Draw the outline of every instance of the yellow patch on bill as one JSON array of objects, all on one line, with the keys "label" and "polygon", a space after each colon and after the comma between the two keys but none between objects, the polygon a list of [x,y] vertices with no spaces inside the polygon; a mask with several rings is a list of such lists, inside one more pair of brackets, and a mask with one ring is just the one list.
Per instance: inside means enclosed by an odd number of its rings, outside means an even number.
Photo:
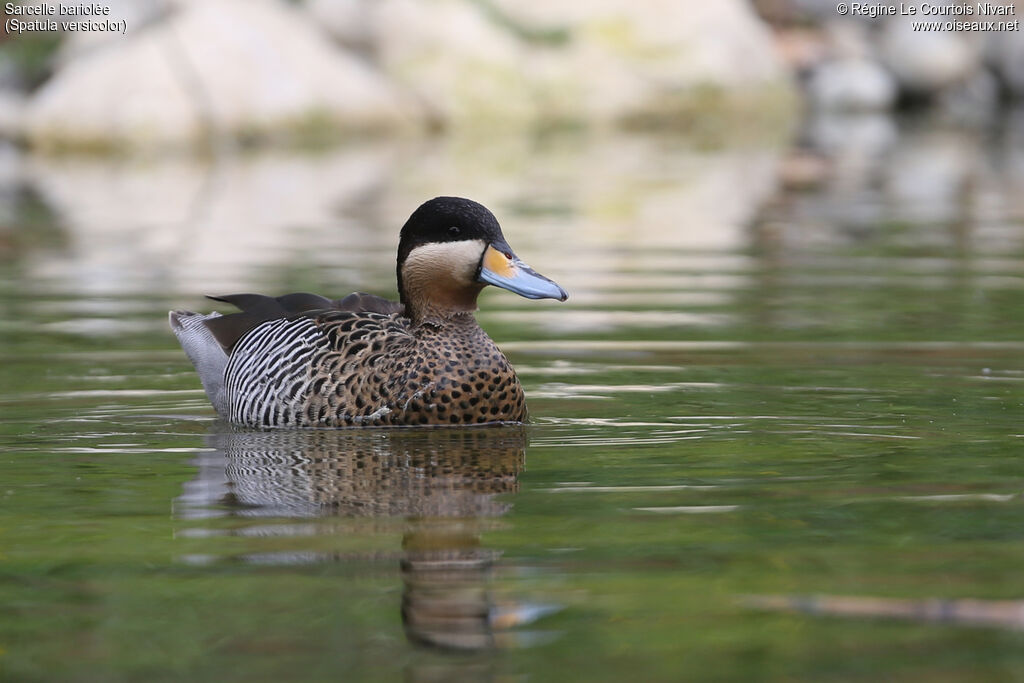
[{"label": "yellow patch on bill", "polygon": [[510,278],[514,277],[516,273],[511,261],[503,254],[492,246],[488,246],[483,261],[483,267],[487,270],[501,277]]}]

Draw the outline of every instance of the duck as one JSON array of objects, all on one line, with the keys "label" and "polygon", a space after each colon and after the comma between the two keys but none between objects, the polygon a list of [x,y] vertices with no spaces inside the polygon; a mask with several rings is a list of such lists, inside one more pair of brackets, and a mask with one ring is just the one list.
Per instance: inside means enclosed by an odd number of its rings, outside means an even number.
[{"label": "duck", "polygon": [[359,291],[337,300],[305,292],[274,297],[249,293],[207,297],[239,309],[231,314],[170,311],[169,324],[197,373],[206,395],[219,416],[233,425],[252,428],[323,428],[526,423],[528,415],[524,392],[512,364],[476,321],[477,297],[487,285],[503,288],[526,298],[566,301],[569,295],[561,286],[527,266],[510,247],[493,212],[473,200],[442,195],[419,205],[400,230],[396,266],[399,302]]}]

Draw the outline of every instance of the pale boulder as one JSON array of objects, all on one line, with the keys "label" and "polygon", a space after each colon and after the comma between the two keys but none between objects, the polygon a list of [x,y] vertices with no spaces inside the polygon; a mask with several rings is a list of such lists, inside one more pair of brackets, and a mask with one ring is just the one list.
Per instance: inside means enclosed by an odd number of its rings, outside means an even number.
[{"label": "pale boulder", "polygon": [[733,102],[757,103],[790,92],[790,81],[767,30],[742,0],[719,0],[711,4],[673,0],[595,0],[586,3],[558,0],[548,2],[497,0],[485,4],[466,0],[378,0],[372,3],[372,25],[383,70],[426,101],[443,122],[488,119],[508,121],[565,120],[614,123],[640,116],[664,121],[712,101],[714,106],[728,106]]},{"label": "pale boulder", "polygon": [[[92,51],[106,48],[123,42],[126,36],[142,31],[173,11],[181,0],[105,0],[98,5],[110,11],[106,14],[100,14],[90,17],[82,17],[92,20],[105,20],[113,23],[124,22],[126,29],[125,35],[114,31],[71,31],[62,33],[60,46],[55,58],[58,68],[72,60],[80,58]],[[65,16],[60,18],[74,20],[79,17]],[[61,3],[72,6],[76,3]]]},{"label": "pale boulder", "polygon": [[914,31],[912,18],[891,16],[885,23],[879,51],[880,60],[896,78],[902,91],[912,94],[923,94],[934,93],[963,83],[979,69],[981,62],[980,46],[967,35],[950,31]]},{"label": "pale boulder", "polygon": [[531,78],[525,66],[526,49],[519,39],[485,14],[480,4],[461,0],[378,0],[372,3],[371,40],[383,71],[414,95],[425,105],[435,123],[458,125],[488,123],[528,122],[540,115],[531,90]]},{"label": "pale boulder", "polygon": [[371,28],[372,4],[366,0],[306,0],[304,8],[316,25],[323,29],[337,42],[347,47],[363,52],[372,51],[372,33]]},{"label": "pale boulder", "polygon": [[882,111],[891,107],[897,95],[895,83],[889,74],[874,60],[854,58],[825,62],[815,67],[807,84],[807,91],[814,105],[820,109],[834,111]]},{"label": "pale boulder", "polygon": [[201,112],[168,58],[163,43],[148,37],[134,40],[120,48],[99,52],[87,59],[70,61],[30,99],[24,133],[33,146],[42,148],[81,147],[105,147],[128,143],[139,146],[183,144],[198,136],[203,124]]},{"label": "pale boulder", "polygon": [[545,28],[549,35],[565,34],[565,45],[536,53],[537,61],[548,61],[540,70],[546,74],[546,93],[573,92],[570,113],[580,116],[591,112],[604,119],[619,120],[641,117],[656,120],[669,120],[678,114],[707,106],[726,108],[760,101],[789,91],[790,81],[767,28],[756,18],[748,4],[737,0],[722,0],[711,3],[650,0],[640,3],[623,0],[597,0],[584,4],[563,0],[548,2],[516,2],[501,0],[502,9],[530,26]]},{"label": "pale boulder", "polygon": [[294,131],[310,124],[357,130],[401,127],[415,121],[415,109],[370,66],[335,47],[303,14],[271,0],[219,0],[203,3],[186,3],[171,18],[118,43],[68,62],[30,101],[26,137],[37,147],[158,147],[197,143],[212,136],[218,139]]}]

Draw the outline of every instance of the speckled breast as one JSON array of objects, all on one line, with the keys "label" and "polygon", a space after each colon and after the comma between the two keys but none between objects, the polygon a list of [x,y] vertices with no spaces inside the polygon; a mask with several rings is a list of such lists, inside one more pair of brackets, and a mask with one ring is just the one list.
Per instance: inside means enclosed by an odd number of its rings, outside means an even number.
[{"label": "speckled breast", "polygon": [[524,422],[527,418],[525,397],[515,372],[504,355],[483,331],[474,325],[475,329],[469,334],[453,334],[448,330],[422,330],[418,333],[423,351],[415,364],[415,389],[409,400],[396,417],[404,424],[481,424],[491,422]]}]

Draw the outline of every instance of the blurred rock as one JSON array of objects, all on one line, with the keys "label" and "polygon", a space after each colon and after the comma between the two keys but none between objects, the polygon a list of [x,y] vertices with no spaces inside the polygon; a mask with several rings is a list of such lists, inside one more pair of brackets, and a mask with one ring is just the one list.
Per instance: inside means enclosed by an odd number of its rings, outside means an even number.
[{"label": "blurred rock", "polygon": [[719,110],[741,103],[758,115],[788,96],[790,82],[770,36],[743,1],[734,0],[682,6],[671,0],[632,3],[625,0],[525,2],[454,0],[378,0],[369,3],[371,40],[383,70],[425,102],[438,122],[460,125],[489,121],[529,123],[538,121],[617,122],[642,119],[662,124],[680,120],[680,116]]},{"label": "blurred rock", "polygon": [[900,17],[889,17],[885,23],[880,46],[879,56],[884,64],[895,76],[902,90],[908,94],[917,96],[928,95],[964,82],[977,71],[981,63],[979,46],[962,34],[949,31],[914,31],[912,18]]},{"label": "blurred rock", "polygon": [[[517,27],[520,34],[534,37],[535,48],[529,52],[528,72],[537,74],[542,99],[560,116],[572,118],[589,114],[611,122],[639,118],[660,122],[716,108],[778,105],[777,97],[789,92],[790,81],[768,29],[759,21],[748,4],[739,0],[722,0],[712,3],[680,3],[675,0],[648,0],[642,4],[625,0],[596,0],[584,4],[568,0],[492,0],[505,22]],[[550,47],[537,46],[538,37],[547,37]]]},{"label": "blurred rock", "polygon": [[566,0],[548,3],[495,0],[312,0],[297,9],[279,0],[147,0],[137,5],[115,2],[112,11],[132,16],[128,39],[70,35],[57,73],[30,102],[29,142],[40,148],[164,147],[341,130],[394,130],[422,126],[528,125],[551,122],[687,125],[696,117],[737,109],[748,117],[778,117],[792,106],[790,80],[769,33],[742,0],[681,7],[673,0],[651,0],[643,5],[622,0],[600,0],[584,5]]},{"label": "blurred rock", "polygon": [[836,111],[876,111],[888,109],[895,100],[897,92],[895,83],[887,71],[874,61],[856,58],[822,63],[813,70],[807,85],[809,95],[816,106],[822,109]]},{"label": "blurred rock", "polygon": [[525,50],[516,37],[487,18],[478,4],[460,0],[375,0],[372,4],[371,30],[373,43],[383,71],[418,97],[427,107],[436,122],[464,123],[497,120],[504,122],[531,120],[538,116],[537,103],[531,95],[528,69],[524,68]]},{"label": "blurred rock", "polygon": [[872,56],[873,48],[863,23],[848,21],[834,21],[827,25],[825,33],[827,37],[828,57],[812,67],[807,83],[807,91],[814,105],[821,110],[840,112],[865,112],[885,110],[891,106],[896,99],[897,89],[893,78]]},{"label": "blurred rock", "polygon": [[998,80],[987,68],[980,67],[963,81],[943,90],[938,96],[937,104],[952,120],[967,124],[981,124],[987,122],[996,114],[1000,98],[1000,88]]},{"label": "blurred rock", "polygon": [[832,0],[791,0],[795,13],[804,16],[816,18],[823,21],[827,21],[836,18],[836,3]]},{"label": "blurred rock", "polygon": [[1014,98],[1024,99],[1024,33],[1017,31],[1005,31],[992,34],[986,47],[988,60],[999,77],[1004,86]]},{"label": "blurred rock", "polygon": [[339,43],[349,48],[370,54],[374,48],[371,26],[372,12],[372,5],[365,0],[306,0],[304,7],[316,24],[326,31]]},{"label": "blurred rock", "polygon": [[775,36],[777,48],[785,65],[799,76],[807,75],[816,66],[827,59],[829,55],[829,48],[825,32],[813,27],[785,27],[775,30]]},{"label": "blurred rock", "polygon": [[[132,35],[144,30],[154,22],[169,15],[182,0],[104,0],[102,5],[111,11],[105,18],[115,22],[125,20],[127,34]],[[82,57],[91,51],[105,48],[123,42],[125,36],[117,32],[99,31],[75,31],[62,33],[62,39],[56,58],[56,63],[58,67]]]},{"label": "blurred rock", "polygon": [[31,145],[41,148],[77,147],[82,148],[183,144],[197,140],[204,127],[203,114],[172,65],[162,44],[148,37],[125,42],[122,46],[96,54],[90,58],[70,62],[33,96],[28,105],[29,118],[25,133]]},{"label": "blurred rock", "polygon": [[[930,3],[929,13],[922,16],[923,6],[917,4],[917,16],[837,16],[836,3],[826,0],[751,0],[761,16],[770,22],[785,63],[802,78],[808,96],[819,109],[835,111],[860,111],[886,108],[892,104],[926,105],[959,122],[975,125],[989,121],[996,112],[1003,95],[1024,98],[1024,34],[1020,31],[980,31],[914,30],[915,22],[959,20],[965,16],[939,13],[943,7],[965,4],[959,0],[940,0]],[[884,83],[885,79],[895,82],[895,98],[887,94],[893,87]]]},{"label": "blurred rock", "polygon": [[334,48],[302,14],[271,0],[221,0],[205,3],[188,3],[169,20],[120,42],[67,63],[29,102],[27,134],[30,143],[39,148],[160,147],[195,143],[209,137],[250,137],[273,134],[301,134],[311,128],[334,127],[347,130],[388,129],[409,125],[416,113],[388,83],[363,62]]}]

